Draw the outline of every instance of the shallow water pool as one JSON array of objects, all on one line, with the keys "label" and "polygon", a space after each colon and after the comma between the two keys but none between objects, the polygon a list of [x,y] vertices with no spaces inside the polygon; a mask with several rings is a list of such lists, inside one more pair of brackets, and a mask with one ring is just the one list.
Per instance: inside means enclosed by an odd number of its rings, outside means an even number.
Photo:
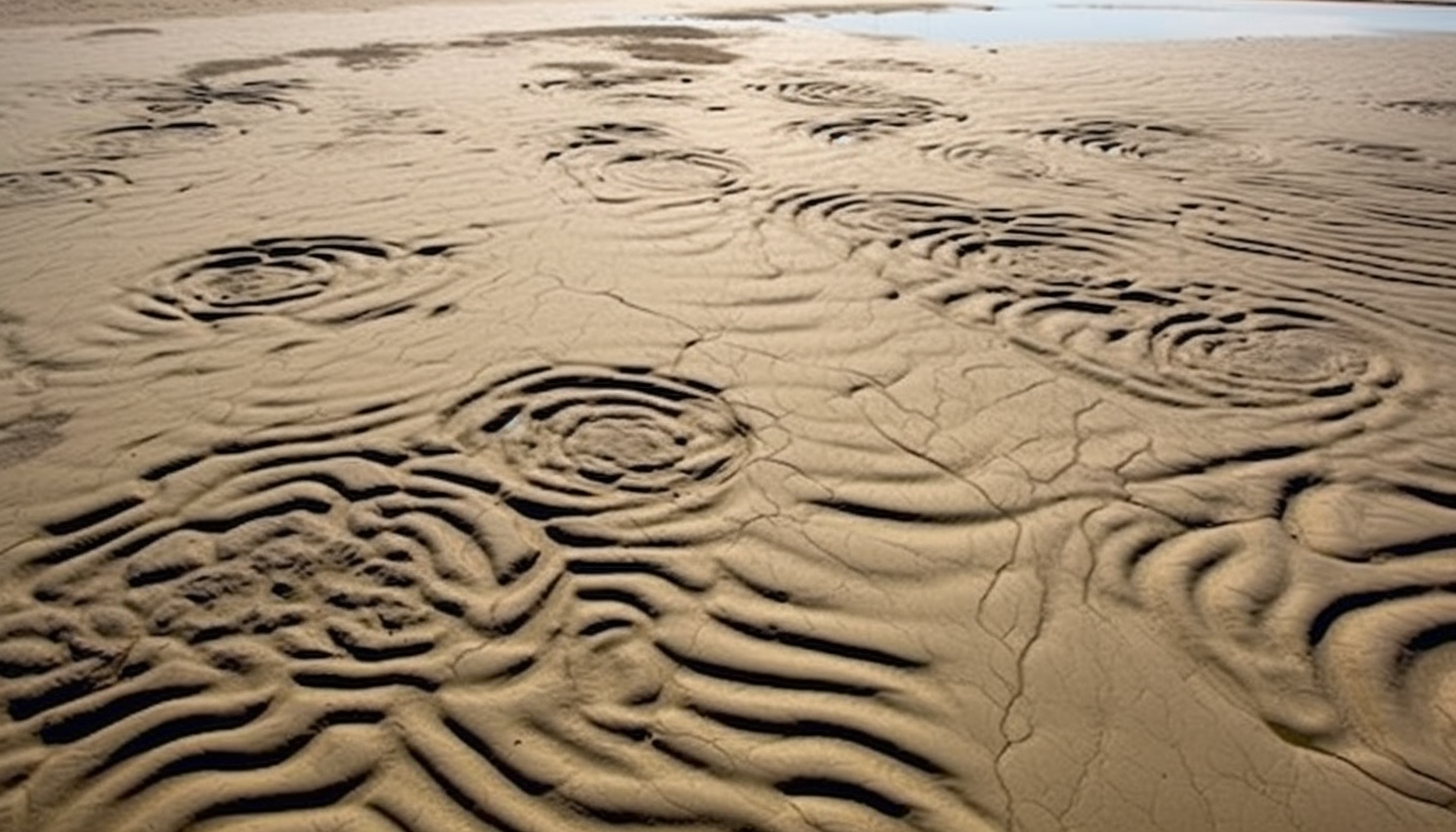
[{"label": "shallow water pool", "polygon": [[887,36],[924,38],[937,41],[984,44],[1079,41],[1129,41],[1199,39],[1246,37],[1304,37],[1456,32],[1456,6],[1262,0],[1064,0],[998,0],[987,7],[955,7],[939,10],[786,15],[785,20],[794,25]]}]

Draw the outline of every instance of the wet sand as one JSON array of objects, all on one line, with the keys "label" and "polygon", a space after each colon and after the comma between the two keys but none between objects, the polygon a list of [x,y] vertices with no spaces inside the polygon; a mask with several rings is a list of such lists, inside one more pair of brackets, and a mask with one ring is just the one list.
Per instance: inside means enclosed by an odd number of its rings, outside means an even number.
[{"label": "wet sand", "polygon": [[1448,830],[1456,823],[1456,84],[1456,38],[1282,40],[1124,46],[949,47],[700,19],[626,25],[613,7],[501,5],[144,21],[145,7],[113,23],[0,30],[0,241],[0,831],[583,830]]}]

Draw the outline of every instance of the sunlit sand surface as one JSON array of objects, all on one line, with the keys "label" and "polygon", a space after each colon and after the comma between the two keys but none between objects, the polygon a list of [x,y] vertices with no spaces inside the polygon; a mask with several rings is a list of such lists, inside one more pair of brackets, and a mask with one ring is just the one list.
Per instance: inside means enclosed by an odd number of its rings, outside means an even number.
[{"label": "sunlit sand surface", "polygon": [[1440,37],[976,48],[787,28],[758,14],[649,20],[651,10],[545,4],[147,20],[0,30],[0,532],[0,829],[5,832],[750,830],[1433,831],[1456,824],[1456,40]]}]

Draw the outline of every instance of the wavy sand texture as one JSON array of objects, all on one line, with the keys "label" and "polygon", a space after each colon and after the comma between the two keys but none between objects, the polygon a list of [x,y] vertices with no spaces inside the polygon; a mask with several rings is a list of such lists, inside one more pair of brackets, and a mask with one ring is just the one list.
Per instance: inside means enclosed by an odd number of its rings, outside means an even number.
[{"label": "wavy sand texture", "polygon": [[935,830],[1444,830],[1456,825],[1456,376],[1456,45],[1447,39],[977,50],[784,31],[770,20],[650,25],[505,5],[0,33],[13,72],[0,85],[0,831],[31,832],[335,829],[406,832]]}]

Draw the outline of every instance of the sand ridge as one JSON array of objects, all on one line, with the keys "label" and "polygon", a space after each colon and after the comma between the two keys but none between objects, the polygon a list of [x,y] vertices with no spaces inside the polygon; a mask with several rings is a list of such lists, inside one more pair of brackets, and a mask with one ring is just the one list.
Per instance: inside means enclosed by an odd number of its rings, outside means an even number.
[{"label": "sand ridge", "polygon": [[1449,829],[1456,800],[1451,641],[1456,452],[1450,438],[1456,72],[1449,39],[1288,41],[984,50],[797,32],[754,21],[622,24],[504,5],[500,16],[454,8],[161,22],[90,37],[71,29],[0,32],[21,67],[0,92],[0,734],[0,830],[73,830],[868,830]]}]

